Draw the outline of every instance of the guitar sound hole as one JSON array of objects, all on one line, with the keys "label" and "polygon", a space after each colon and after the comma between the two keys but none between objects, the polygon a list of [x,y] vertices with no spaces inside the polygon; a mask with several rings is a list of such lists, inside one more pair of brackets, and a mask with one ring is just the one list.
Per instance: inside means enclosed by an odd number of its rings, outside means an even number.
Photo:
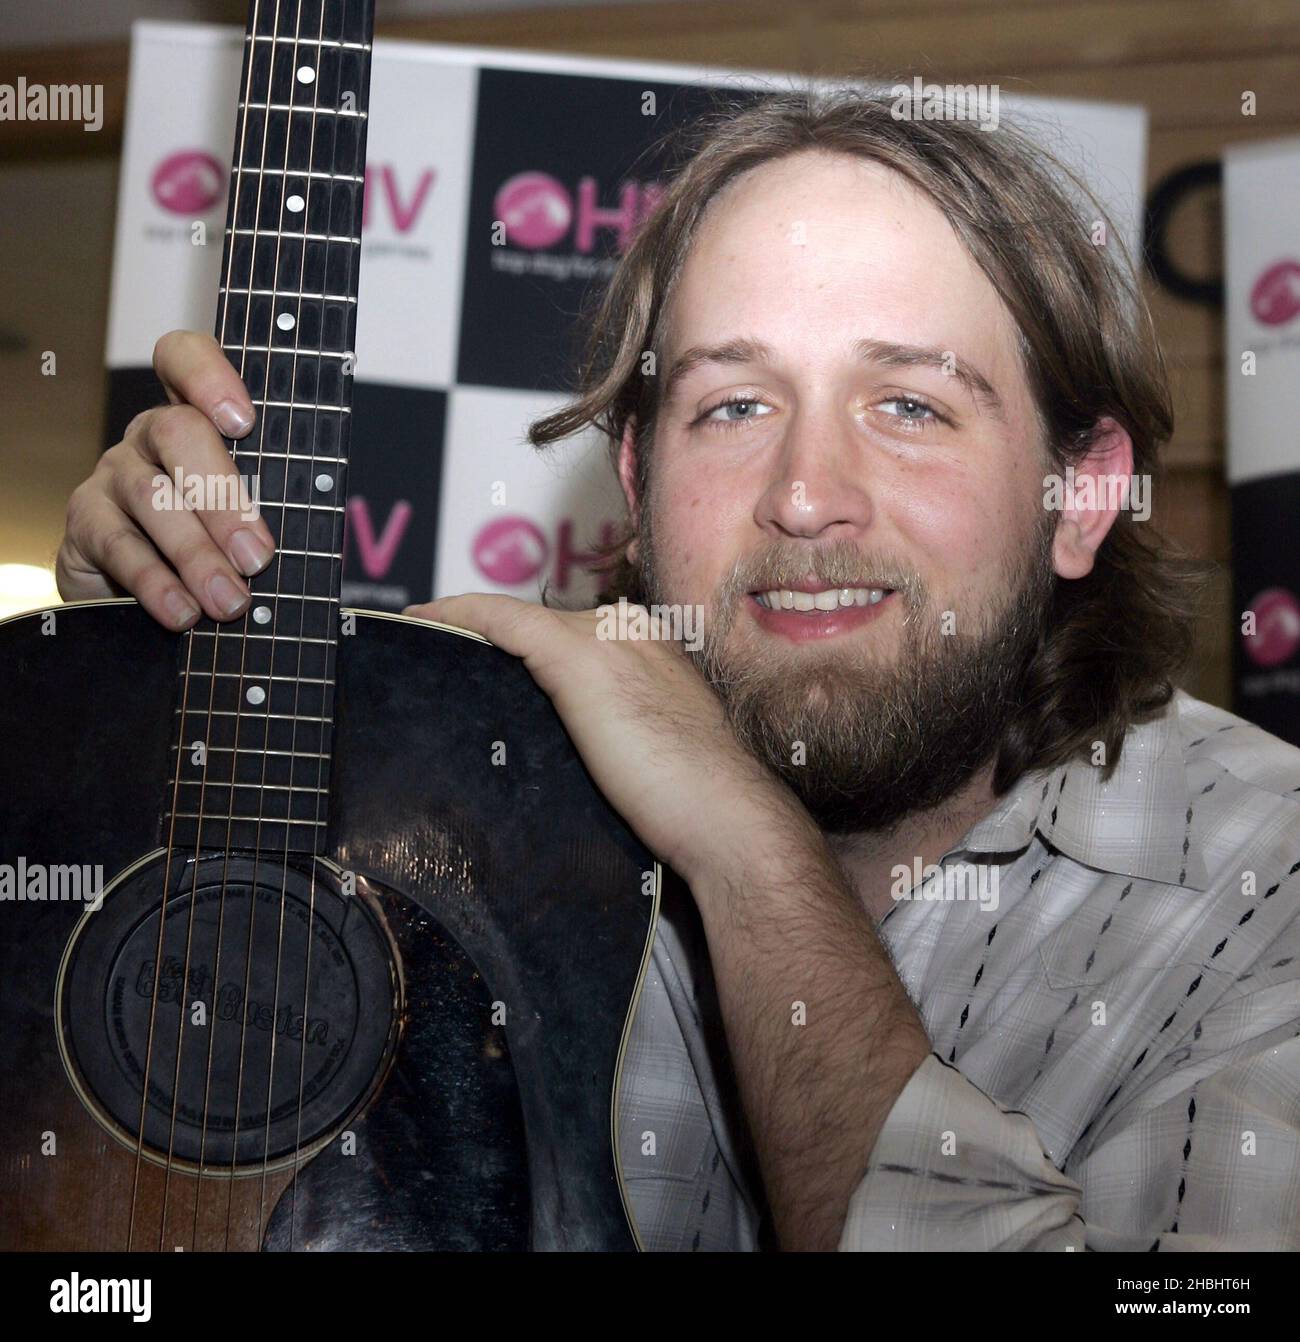
[{"label": "guitar sound hole", "polygon": [[399,979],[387,939],[362,897],[340,895],[322,865],[314,875],[264,859],[218,855],[188,862],[173,855],[169,897],[162,899],[165,864],[160,856],[105,894],[102,909],[83,918],[66,954],[59,993],[59,1026],[65,1061],[88,1107],[113,1134],[134,1149],[141,1134],[142,1097],[147,1073],[148,1103],[143,1106],[143,1151],[147,1158],[216,1173],[255,1173],[305,1157],[321,1147],[362,1107],[387,1070],[400,1018]]}]

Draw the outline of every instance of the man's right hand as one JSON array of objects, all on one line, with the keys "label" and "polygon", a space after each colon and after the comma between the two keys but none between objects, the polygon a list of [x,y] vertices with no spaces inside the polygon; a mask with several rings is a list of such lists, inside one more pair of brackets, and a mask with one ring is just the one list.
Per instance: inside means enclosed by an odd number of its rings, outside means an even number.
[{"label": "man's right hand", "polygon": [[[160,623],[177,630],[189,627],[203,614],[220,621],[242,614],[250,598],[244,579],[264,569],[274,554],[273,536],[260,516],[251,521],[244,507],[190,508],[175,486],[178,468],[184,481],[196,476],[210,483],[225,475],[225,487],[205,492],[205,499],[238,501],[238,470],[221,437],[242,438],[253,428],[255,413],[246,389],[214,338],[197,332],[175,331],[161,337],[154,350],[153,366],[172,404],[141,413],[129,424],[122,441],[103,454],[92,475],[72,493],[56,567],[57,588],[67,601],[130,594]],[[159,507],[161,476],[171,483],[163,489],[170,506]]]}]

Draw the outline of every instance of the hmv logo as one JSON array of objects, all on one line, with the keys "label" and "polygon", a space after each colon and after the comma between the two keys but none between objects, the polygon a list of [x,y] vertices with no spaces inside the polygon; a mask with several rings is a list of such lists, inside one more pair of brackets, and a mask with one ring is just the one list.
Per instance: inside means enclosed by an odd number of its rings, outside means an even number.
[{"label": "hmv logo", "polygon": [[[436,171],[431,167],[398,170],[392,163],[366,166],[363,206],[363,231],[376,227],[404,235],[412,233],[422,217],[436,182]],[[190,217],[211,211],[225,199],[227,170],[212,154],[202,150],[188,149],[169,154],[156,165],[150,183],[153,198],[160,207],[172,213]]]},{"label": "hmv logo", "polygon": [[[496,584],[508,587],[530,582],[547,570],[553,587],[565,592],[575,577],[575,570],[587,570],[595,555],[581,552],[574,546],[574,521],[567,517],[558,522],[553,546],[542,529],[526,517],[512,516],[494,520],[483,527],[472,542],[471,549],[475,565],[480,573]],[[613,525],[607,522],[602,525],[600,544],[603,548],[613,541]]]},{"label": "hmv logo", "polygon": [[381,527],[377,528],[366,499],[355,495],[348,500],[345,518],[344,547],[353,544],[362,570],[368,580],[377,581],[384,579],[390,572],[408,527],[413,511],[410,501],[400,500],[393,505]]},{"label": "hmv logo", "polygon": [[186,149],[169,154],[155,166],[150,182],[151,191],[156,204],[170,213],[191,217],[209,213],[223,200],[226,190],[226,168],[212,155],[202,150]]},{"label": "hmv logo", "polygon": [[494,218],[503,222],[508,242],[530,251],[552,247],[570,235],[575,252],[586,255],[593,251],[599,230],[613,230],[618,252],[625,251],[642,220],[652,211],[665,190],[660,184],[625,181],[618,189],[614,203],[601,203],[599,185],[593,176],[581,177],[572,193],[554,176],[538,171],[527,171],[511,177],[500,186],[494,199]]},{"label": "hmv logo", "polygon": [[386,228],[402,235],[409,234],[419,222],[432,191],[436,178],[435,170],[427,167],[417,172],[403,170],[401,176],[393,164],[367,165],[365,172],[362,233],[375,227]]},{"label": "hmv logo", "polygon": [[1287,323],[1300,314],[1300,264],[1292,259],[1285,259],[1267,268],[1258,278],[1252,289],[1249,301],[1253,315],[1261,324],[1275,326]]}]

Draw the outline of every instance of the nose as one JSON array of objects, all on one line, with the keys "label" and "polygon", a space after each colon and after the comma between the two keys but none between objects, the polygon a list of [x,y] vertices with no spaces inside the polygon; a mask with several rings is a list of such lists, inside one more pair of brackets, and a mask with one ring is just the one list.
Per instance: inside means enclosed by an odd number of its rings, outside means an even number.
[{"label": "nose", "polygon": [[830,411],[812,411],[802,407],[790,417],[780,449],[772,458],[772,476],[756,505],[755,521],[761,529],[775,536],[830,539],[851,538],[871,527],[873,506],[861,440],[853,433],[851,417],[846,410],[841,418]]}]

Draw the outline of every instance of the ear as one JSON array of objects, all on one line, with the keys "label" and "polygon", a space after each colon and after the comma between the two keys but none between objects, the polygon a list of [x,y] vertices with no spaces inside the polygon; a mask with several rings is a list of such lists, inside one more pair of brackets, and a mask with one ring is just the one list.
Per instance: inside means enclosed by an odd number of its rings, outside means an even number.
[{"label": "ear", "polygon": [[1048,476],[1044,482],[1044,503],[1061,511],[1053,538],[1053,567],[1061,578],[1076,579],[1086,576],[1093,568],[1097,551],[1133,492],[1133,452],[1130,434],[1113,419],[1106,416],[1097,422],[1092,445],[1086,455],[1067,469],[1064,475]]},{"label": "ear", "polygon": [[625,497],[632,526],[637,535],[630,540],[626,549],[627,559],[634,564],[637,560],[638,537],[640,530],[640,501],[636,492],[637,459],[636,436],[636,421],[634,416],[630,416],[626,424],[620,444],[618,458],[618,476]]}]

